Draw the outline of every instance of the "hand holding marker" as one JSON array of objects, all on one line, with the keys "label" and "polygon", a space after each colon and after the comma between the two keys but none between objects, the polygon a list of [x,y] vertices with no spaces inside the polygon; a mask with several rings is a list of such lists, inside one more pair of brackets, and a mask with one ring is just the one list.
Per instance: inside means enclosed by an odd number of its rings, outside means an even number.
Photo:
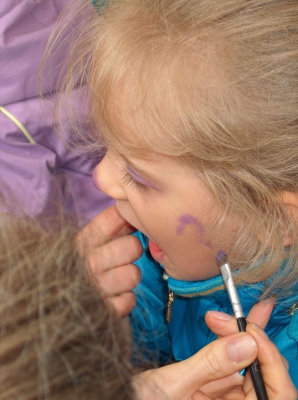
[{"label": "hand holding marker", "polygon": [[[224,251],[220,250],[217,255],[216,259],[221,271],[222,276],[225,283],[226,287],[232,306],[235,317],[237,321],[239,332],[246,332],[246,321],[235,284],[234,283],[230,267],[228,261],[226,253]],[[249,369],[254,387],[256,394],[258,400],[268,400],[268,398],[265,387],[259,363],[257,359],[249,366]]]}]

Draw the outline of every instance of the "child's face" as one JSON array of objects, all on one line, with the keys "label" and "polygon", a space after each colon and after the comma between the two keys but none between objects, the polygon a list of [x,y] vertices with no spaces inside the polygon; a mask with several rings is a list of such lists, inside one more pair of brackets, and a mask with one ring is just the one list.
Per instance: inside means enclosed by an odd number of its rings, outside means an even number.
[{"label": "child's face", "polygon": [[153,258],[164,266],[167,273],[176,279],[189,280],[199,280],[218,275],[219,271],[216,261],[217,252],[222,249],[228,253],[236,239],[236,225],[230,218],[225,225],[225,231],[220,234],[214,235],[214,229],[216,222],[220,216],[220,208],[215,202],[211,193],[203,182],[186,167],[169,157],[156,156],[154,160],[150,162],[133,157],[126,159],[109,151],[94,172],[94,182],[98,188],[117,200],[116,204],[120,213],[129,223],[149,237],[150,241],[149,247]]}]

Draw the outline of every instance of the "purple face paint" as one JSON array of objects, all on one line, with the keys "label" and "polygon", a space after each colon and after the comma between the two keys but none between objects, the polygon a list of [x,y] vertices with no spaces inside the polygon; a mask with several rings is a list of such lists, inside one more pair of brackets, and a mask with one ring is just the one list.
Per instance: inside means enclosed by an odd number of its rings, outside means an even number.
[{"label": "purple face paint", "polygon": [[207,246],[210,246],[210,242],[205,238],[206,231],[204,227],[199,221],[198,219],[190,214],[183,214],[179,219],[179,224],[176,229],[176,235],[181,235],[184,233],[185,227],[189,225],[193,226],[196,230],[198,234],[198,242]]},{"label": "purple face paint", "polygon": [[138,174],[132,169],[130,165],[127,165],[126,168],[127,171],[135,181],[139,183],[144,186],[146,186],[159,191],[159,188],[155,185],[152,183],[148,181],[144,178]]}]

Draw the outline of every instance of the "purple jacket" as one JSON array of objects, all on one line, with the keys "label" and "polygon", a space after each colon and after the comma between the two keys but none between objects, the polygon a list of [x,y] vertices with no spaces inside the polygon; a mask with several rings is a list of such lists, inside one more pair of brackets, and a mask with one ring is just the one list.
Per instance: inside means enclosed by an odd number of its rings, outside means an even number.
[{"label": "purple jacket", "polygon": [[[82,226],[99,212],[114,202],[95,188],[91,179],[92,170],[99,160],[68,150],[57,137],[53,129],[51,112],[53,108],[54,100],[41,101],[38,95],[37,77],[41,58],[50,34],[61,10],[69,0],[1,0],[0,5],[0,108],[0,130],[0,178],[1,192],[11,207],[21,207],[26,213],[37,216],[55,213],[57,204],[62,201],[67,211],[76,214]],[[78,118],[83,122],[85,111],[83,107],[84,101],[79,93],[74,93],[74,97],[80,111]],[[35,143],[31,143],[22,131],[17,125],[19,121],[29,133]],[[71,129],[66,127],[63,133],[64,138],[71,134]],[[51,92],[51,87],[47,87],[47,92]],[[50,70],[51,82],[54,81]]]}]

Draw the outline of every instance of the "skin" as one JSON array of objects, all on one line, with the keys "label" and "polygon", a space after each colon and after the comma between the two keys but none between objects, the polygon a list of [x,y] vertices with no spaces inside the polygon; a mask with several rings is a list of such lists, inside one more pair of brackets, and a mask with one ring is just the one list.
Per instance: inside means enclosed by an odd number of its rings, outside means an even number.
[{"label": "skin", "polygon": [[140,276],[139,269],[132,263],[142,255],[142,247],[139,241],[131,234],[135,229],[120,215],[115,206],[111,206],[105,210],[91,221],[77,236],[77,243],[81,255],[87,259],[90,271],[94,275],[95,283],[102,291],[106,299],[115,309],[119,316],[125,316],[129,314],[136,304],[136,300],[132,290],[140,281]]},{"label": "skin", "polygon": [[211,246],[210,242],[206,239],[206,233],[204,228],[197,218],[196,218],[190,214],[183,214],[179,219],[179,224],[177,227],[176,231],[176,235],[182,235],[187,227],[188,225],[194,227],[197,233],[198,244],[199,243],[210,247]]},{"label": "skin", "polygon": [[209,316],[209,322],[215,332],[220,331],[219,327],[230,334],[210,344],[188,359],[184,361],[154,370],[150,370],[138,376],[135,381],[140,400],[162,399],[181,400],[205,400],[209,399],[226,400],[255,400],[256,396],[249,373],[243,378],[238,372],[240,366],[250,364],[257,356],[261,367],[269,400],[295,400],[298,394],[288,375],[286,366],[276,347],[268,338],[262,329],[254,324],[248,324],[247,333],[233,333],[235,326],[235,319],[224,320],[225,314],[221,313],[222,322],[218,324]]},{"label": "skin", "polygon": [[[294,400],[298,397],[287,371],[286,365],[277,349],[257,326],[249,324],[247,328],[247,333],[238,333],[235,319],[228,315],[217,312],[208,312],[206,316],[206,324],[221,338],[213,342],[193,356],[185,361],[145,372],[136,376],[134,382],[136,388],[138,400],[164,399],[179,400],[206,400],[211,399],[224,400],[255,400],[255,396],[248,373],[244,379],[237,372],[249,364],[257,356],[261,365],[266,386],[270,400]],[[127,315],[135,305],[135,297],[131,291],[139,281],[140,277],[137,268],[132,264],[141,254],[141,245],[135,237],[129,236],[133,229],[119,213],[116,207],[112,206],[100,214],[78,234],[77,241],[81,254],[87,258],[91,269],[94,274],[96,282],[102,289],[108,302],[113,305],[120,316]],[[264,329],[269,319],[274,303],[258,303],[252,308],[247,320],[258,324]],[[232,358],[226,350],[230,343],[237,350]],[[245,341],[248,335],[253,341]],[[188,379],[181,379],[182,375]],[[125,276],[125,285],[122,283]]]},{"label": "skin", "polygon": [[229,254],[237,237],[237,233],[242,221],[226,219],[225,231],[220,234],[214,234],[217,222],[221,215],[221,209],[204,183],[188,169],[170,157],[158,157],[153,155],[152,160],[148,161],[132,157],[128,159],[108,151],[105,157],[97,167],[93,175],[95,183],[104,192],[115,199],[118,212],[127,222],[150,238],[149,248],[153,257],[164,266],[167,273],[174,278],[184,280],[202,280],[213,277],[219,274],[219,269],[216,260],[216,254],[222,249]]}]

